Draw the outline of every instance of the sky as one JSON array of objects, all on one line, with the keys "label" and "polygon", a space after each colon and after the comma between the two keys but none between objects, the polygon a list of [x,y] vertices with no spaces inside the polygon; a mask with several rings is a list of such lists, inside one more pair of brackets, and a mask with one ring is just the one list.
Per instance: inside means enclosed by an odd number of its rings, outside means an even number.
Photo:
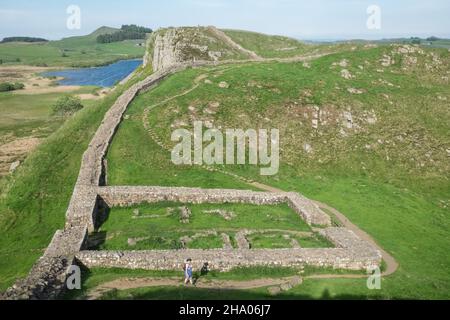
[{"label": "sky", "polygon": [[[41,0],[37,1],[27,0],[0,0],[0,38],[11,36],[34,36],[55,40],[63,37],[88,34],[101,26],[119,27],[123,24],[137,24],[156,29],[161,27],[176,26],[214,25],[220,28],[241,29],[288,36],[308,40],[376,39],[386,38],[419,36],[426,37],[433,35],[450,38],[450,0],[444,0],[310,0],[306,1],[302,0]],[[71,4],[80,8],[80,29],[71,29],[67,28],[67,19],[71,17],[66,10]],[[367,28],[367,22],[374,12],[368,14],[367,10],[370,5],[376,5],[380,10],[380,15],[375,17],[379,28]]]}]

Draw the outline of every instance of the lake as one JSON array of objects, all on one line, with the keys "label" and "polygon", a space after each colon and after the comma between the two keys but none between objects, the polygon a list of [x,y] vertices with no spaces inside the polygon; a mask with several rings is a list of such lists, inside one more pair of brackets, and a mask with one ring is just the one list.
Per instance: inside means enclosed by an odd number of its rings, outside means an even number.
[{"label": "lake", "polygon": [[123,60],[106,66],[91,68],[70,69],[43,73],[42,76],[50,77],[52,76],[61,77],[65,78],[57,82],[61,85],[88,86],[112,87],[119,81],[124,79],[133,72],[136,68],[142,64],[142,60]]}]

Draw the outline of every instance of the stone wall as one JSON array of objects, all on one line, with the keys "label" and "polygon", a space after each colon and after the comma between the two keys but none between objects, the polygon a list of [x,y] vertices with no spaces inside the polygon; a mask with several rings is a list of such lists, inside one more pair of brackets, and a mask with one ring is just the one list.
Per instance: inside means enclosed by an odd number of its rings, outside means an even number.
[{"label": "stone wall", "polygon": [[77,254],[76,258],[84,265],[89,268],[98,267],[151,270],[182,270],[183,263],[187,258],[191,258],[195,269],[199,270],[207,262],[209,270],[228,271],[237,267],[251,267],[256,266],[281,267],[304,266],[327,267],[338,269],[363,270],[380,265],[382,257],[378,250],[359,238],[352,232],[344,228],[329,228],[323,230],[323,234],[336,245],[336,248],[304,249],[237,249],[191,250],[122,251],[83,251]]},{"label": "stone wall", "polygon": [[47,248],[43,256],[34,265],[25,279],[17,281],[14,285],[5,292],[3,299],[39,300],[56,299],[66,290],[66,280],[69,274],[69,269],[75,262],[74,255],[84,249],[84,245],[87,238],[87,227],[77,227],[64,230],[58,230],[55,234],[50,244]]}]

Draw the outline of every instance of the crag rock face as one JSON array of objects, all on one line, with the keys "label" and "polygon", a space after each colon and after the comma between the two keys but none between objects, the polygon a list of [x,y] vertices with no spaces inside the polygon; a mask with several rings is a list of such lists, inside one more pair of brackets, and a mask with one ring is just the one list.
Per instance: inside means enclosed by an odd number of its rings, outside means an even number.
[{"label": "crag rock face", "polygon": [[257,57],[254,53],[244,49],[227,37],[219,30],[213,27],[187,27],[183,28],[175,28],[163,29],[156,32],[149,40],[148,52],[144,60],[144,64],[152,63],[153,71],[156,72],[180,64],[201,61],[215,62],[223,60],[243,59]]}]

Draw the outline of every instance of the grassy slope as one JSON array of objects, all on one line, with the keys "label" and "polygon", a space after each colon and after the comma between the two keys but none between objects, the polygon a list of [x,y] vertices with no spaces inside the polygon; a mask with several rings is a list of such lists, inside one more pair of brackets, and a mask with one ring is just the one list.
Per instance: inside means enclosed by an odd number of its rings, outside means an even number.
[{"label": "grassy slope", "polygon": [[158,99],[163,100],[176,92],[187,90],[192,86],[191,81],[201,70],[190,70],[170,77],[179,81],[165,81],[148,95],[142,95],[136,98],[125,113],[130,118],[123,122],[119,129],[120,133],[114,138],[107,156],[108,164],[108,185],[148,185],[198,187],[209,188],[224,188],[253,189],[247,185],[220,173],[212,173],[197,167],[187,166],[174,166],[170,159],[170,153],[162,149],[151,139],[143,126],[142,117],[143,110]]},{"label": "grassy slope", "polygon": [[51,239],[56,229],[64,227],[66,209],[78,174],[82,155],[106,112],[124,88],[119,86],[114,92],[104,99],[77,113],[33,152],[19,169],[11,176],[1,181],[0,188],[1,192],[0,205],[0,228],[2,235],[0,239],[0,290],[6,289],[16,278],[25,276],[35,261],[41,255]]},{"label": "grassy slope", "polygon": [[282,36],[272,36],[254,32],[235,30],[222,30],[237,43],[246,48],[255,52],[259,55],[266,58],[281,57],[288,57],[303,54],[311,49],[313,46],[305,44],[297,40]]},{"label": "grassy slope", "polygon": [[[278,176],[262,179],[255,168],[234,166],[226,169],[287,190],[295,190],[336,207],[372,236],[399,261],[400,267],[397,273],[383,280],[383,291],[367,291],[364,279],[307,280],[304,284],[288,293],[286,297],[323,297],[448,298],[450,290],[449,271],[450,262],[447,250],[450,245],[448,230],[450,226],[448,203],[448,161],[443,146],[448,145],[448,101],[437,99],[438,94],[449,98],[449,89],[440,78],[439,71],[428,72],[422,68],[425,62],[419,59],[419,66],[404,71],[400,65],[395,65],[381,73],[378,60],[392,49],[387,47],[368,50],[344,53],[322,58],[312,63],[312,69],[303,68],[300,64],[267,64],[240,66],[212,76],[213,85],[202,85],[191,93],[166,103],[152,112],[150,123],[161,140],[170,143],[171,126],[177,118],[189,123],[192,116],[204,120],[212,117],[201,111],[211,102],[220,100],[221,108],[212,119],[225,128],[278,127],[282,130],[282,166]],[[318,105],[331,112],[341,112],[349,106],[356,117],[362,117],[366,111],[374,110],[379,120],[373,126],[363,123],[365,130],[356,134],[347,131],[347,138],[339,137],[334,126],[322,126],[317,134],[310,130],[311,122],[300,117],[305,112],[310,112],[311,105]],[[133,119],[140,119],[132,126],[140,126],[142,107],[154,104],[166,97],[186,90],[193,79],[206,70],[193,70],[174,76],[154,91],[139,98],[140,103],[130,110]],[[127,172],[115,182],[147,181],[156,182],[151,169],[133,176],[126,163],[147,163],[146,154],[153,154],[149,146],[149,150],[135,158],[130,152],[125,162],[118,163],[118,154],[110,153],[110,173]],[[340,76],[340,68],[332,65],[346,58],[350,60],[348,68],[358,78],[347,81]],[[132,141],[121,137],[131,125],[125,122],[115,141],[116,150],[122,148],[134,149]],[[164,292],[178,293],[173,289],[151,289],[138,291],[148,297],[154,297]],[[311,156],[302,151],[298,141],[312,142],[315,151]],[[387,141],[400,134],[405,134],[405,142],[391,145]],[[346,89],[351,87],[361,88],[367,91],[361,95],[350,95]],[[384,143],[369,151],[365,149],[365,145],[383,139]],[[219,89],[217,85],[221,80],[230,83],[230,89]],[[445,62],[449,52],[436,51]],[[425,155],[430,149],[434,150],[430,162]],[[190,116],[188,106],[194,106],[197,112]],[[394,105],[381,97],[387,93]],[[358,72],[358,65],[363,65],[367,72]],[[312,95],[304,95],[305,90],[311,91]],[[145,141],[140,132],[138,141]],[[244,293],[236,293],[236,297],[243,297]],[[155,144],[152,151],[160,152]],[[398,56],[400,62],[406,58]],[[272,120],[265,124],[265,118]],[[180,182],[189,181],[181,178]]]},{"label": "grassy slope", "polygon": [[[51,41],[47,43],[12,43],[0,44],[0,58],[6,64],[46,65],[50,66],[83,67],[102,65],[123,59],[128,59],[142,57],[145,49],[135,44],[144,42],[141,40],[137,41],[131,40],[106,44],[97,44],[96,37],[100,34],[113,32],[115,29],[103,27],[91,34],[86,36],[74,37],[67,38],[57,41]],[[62,57],[64,52],[67,57]],[[19,58],[19,63],[15,60]]]}]

